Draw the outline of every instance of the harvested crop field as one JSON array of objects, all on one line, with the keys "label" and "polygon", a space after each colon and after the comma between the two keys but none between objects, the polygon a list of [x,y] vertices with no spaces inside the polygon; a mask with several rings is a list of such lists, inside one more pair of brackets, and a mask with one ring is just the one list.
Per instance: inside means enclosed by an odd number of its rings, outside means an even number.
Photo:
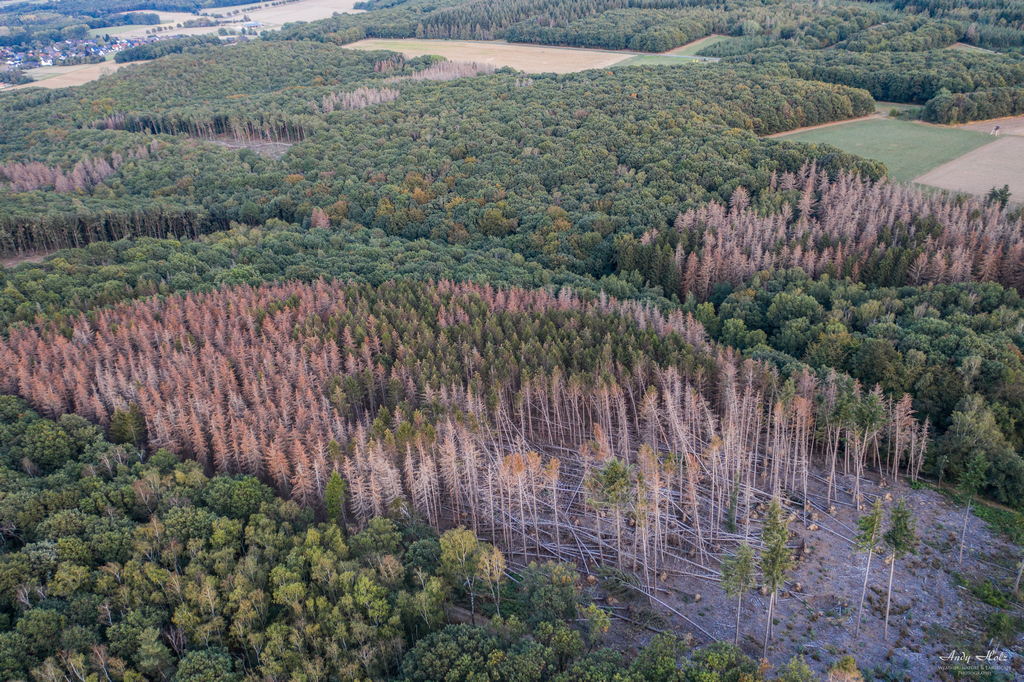
[{"label": "harvested crop field", "polygon": [[1007,184],[1011,193],[1011,200],[1019,201],[1024,195],[1024,136],[1007,135],[939,167],[915,179],[919,183],[956,191],[966,192],[977,195],[985,195],[994,187],[1000,188]]},{"label": "harvested crop field", "polygon": [[1024,136],[1024,116],[994,119],[966,124],[958,127],[959,129],[975,131],[990,134],[998,124],[999,128],[999,135]]},{"label": "harvested crop field", "polygon": [[17,86],[7,90],[15,90],[21,88],[40,87],[52,89],[81,85],[118,70],[128,65],[108,61],[108,62],[67,67],[44,67],[26,72],[31,76],[36,79],[35,83]]},{"label": "harvested crop field", "polygon": [[924,182],[920,177],[971,152],[992,142],[995,138],[975,131],[878,117],[872,117],[849,123],[823,126],[787,134],[781,139],[816,144],[828,144],[863,157],[880,160],[885,164],[892,178],[905,182],[913,181]]},{"label": "harvested crop field", "polygon": [[349,48],[373,50],[393,50],[410,57],[431,54],[441,55],[450,60],[490,63],[497,67],[509,66],[515,69],[532,73],[567,73],[596,68],[604,68],[621,63],[631,57],[632,53],[529,45],[511,44],[504,41],[463,41],[408,39],[366,39],[345,46]]},{"label": "harvested crop field", "polygon": [[[274,30],[289,22],[313,21],[330,17],[335,13],[358,13],[363,10],[353,10],[354,0],[300,0],[300,1],[272,7],[269,1],[263,5],[261,9],[250,9],[260,3],[241,4],[236,6],[205,9],[200,14],[211,17],[218,14],[227,17],[236,10],[241,11],[235,18],[240,19],[238,24],[224,24],[224,28],[241,28],[241,20],[243,16],[248,16],[250,20],[262,24],[260,30]],[[175,25],[197,17],[189,13],[171,12],[159,12],[162,23]],[[196,35],[217,32],[219,26],[184,29],[170,29],[167,34],[180,35]],[[151,26],[138,26],[117,34],[121,37],[142,37]]]}]

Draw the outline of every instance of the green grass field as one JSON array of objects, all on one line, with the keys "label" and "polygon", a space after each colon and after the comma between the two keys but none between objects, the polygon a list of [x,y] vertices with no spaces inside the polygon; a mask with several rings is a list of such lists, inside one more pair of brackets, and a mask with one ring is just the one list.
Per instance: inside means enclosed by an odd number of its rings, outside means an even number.
[{"label": "green grass field", "polygon": [[880,160],[885,164],[891,177],[897,180],[908,182],[937,167],[997,139],[983,133],[888,119],[874,119],[846,124],[825,127],[785,136],[781,139],[809,143],[828,144],[863,157]]},{"label": "green grass field", "polygon": [[876,112],[888,115],[892,109],[897,109],[900,113],[922,108],[918,105],[888,102],[880,101],[876,101]]},{"label": "green grass field", "polygon": [[730,40],[729,36],[717,35],[712,35],[693,42],[687,45],[669,51],[668,54],[692,55],[696,52],[700,50],[720,42],[724,42]]},{"label": "green grass field", "polygon": [[659,65],[676,65],[691,64],[700,60],[694,57],[666,54],[662,55],[638,55],[627,59],[614,65],[615,67],[626,66]]}]

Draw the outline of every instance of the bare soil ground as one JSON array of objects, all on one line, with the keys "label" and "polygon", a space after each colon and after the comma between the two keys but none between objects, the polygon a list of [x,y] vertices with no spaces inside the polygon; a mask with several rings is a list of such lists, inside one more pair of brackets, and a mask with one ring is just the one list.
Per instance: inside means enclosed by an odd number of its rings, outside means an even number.
[{"label": "bare soil ground", "polygon": [[1007,117],[976,122],[962,125],[957,127],[964,129],[973,130],[985,133],[991,133],[997,124],[1000,128],[999,135],[1024,136],[1024,116],[1018,116],[1014,117]]},{"label": "bare soil ground", "polygon": [[[984,195],[992,188],[1008,185],[1013,199],[1018,200],[1024,197],[1024,136],[1014,135],[1006,135],[993,142],[966,154],[915,179],[915,182],[950,190],[966,192],[977,195]],[[992,122],[985,122],[990,131],[993,126]]]},{"label": "bare soil ground", "polygon": [[0,266],[7,268],[12,268],[23,263],[38,263],[42,262],[44,258],[52,252],[44,252],[42,253],[17,256],[8,258],[0,259]]},{"label": "bare soil ground", "polygon": [[541,46],[512,44],[502,41],[464,41],[409,39],[368,39],[347,45],[347,48],[374,50],[386,49],[400,52],[408,57],[430,54],[440,55],[450,60],[484,62],[493,64],[497,67],[509,66],[516,69],[532,73],[542,73],[547,72],[566,73],[595,68],[606,68],[630,58],[634,53]]},{"label": "bare soil ground", "polygon": [[[1024,640],[1019,633],[1012,641],[991,644],[983,625],[993,613],[1019,618],[1024,612],[1019,603],[1001,609],[987,604],[974,595],[988,578],[1004,596],[1010,591],[1022,550],[995,533],[984,521],[972,515],[967,526],[967,545],[962,565],[958,565],[959,538],[964,516],[963,509],[935,490],[910,488],[902,483],[880,487],[873,482],[860,488],[868,501],[879,495],[888,509],[901,496],[907,498],[917,518],[918,554],[896,562],[887,642],[882,635],[889,568],[887,557],[874,554],[859,637],[855,637],[855,620],[868,555],[852,550],[858,512],[851,504],[852,477],[841,479],[842,492],[832,515],[823,509],[822,488],[809,494],[815,510],[805,523],[800,507],[791,505],[791,542],[798,560],[776,608],[775,640],[769,645],[768,662],[777,669],[798,653],[820,675],[846,654],[853,655],[862,671],[873,670],[874,679],[924,681],[954,679],[942,657],[954,650],[984,656],[991,647],[1005,653],[1008,660],[992,665],[1009,679],[1024,680]],[[658,597],[702,627],[716,639],[732,641],[735,631],[736,601],[726,598],[719,584],[705,580],[683,577],[663,583]],[[635,601],[624,604],[606,596],[605,603],[629,619],[672,632],[695,645],[706,644],[707,638],[669,610]],[[767,618],[768,598],[761,592],[750,592],[744,596],[740,645],[749,656],[760,659]],[[615,644],[629,648],[645,646],[654,634],[648,627],[629,625],[617,628]]]},{"label": "bare soil ground", "polygon": [[211,140],[217,144],[223,146],[229,149],[238,149],[247,148],[252,150],[259,154],[267,156],[275,159],[279,159],[289,150],[293,143],[266,142],[244,142],[238,141],[233,138],[224,136],[223,138]]}]

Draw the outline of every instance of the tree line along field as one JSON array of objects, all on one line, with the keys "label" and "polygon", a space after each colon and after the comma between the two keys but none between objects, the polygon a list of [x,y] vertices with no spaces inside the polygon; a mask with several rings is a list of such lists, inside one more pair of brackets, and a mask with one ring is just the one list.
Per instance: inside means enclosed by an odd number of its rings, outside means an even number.
[{"label": "tree line along field", "polygon": [[[1024,176],[1017,161],[1021,151],[1020,136],[1014,134],[1014,119],[998,119],[992,122],[952,128],[888,119],[875,119],[829,126],[778,136],[789,140],[834,146],[851,153],[878,160],[885,164],[890,176],[906,182],[914,182],[929,187],[984,196],[995,188],[1006,186],[1012,197],[1020,196],[1024,190]],[[994,126],[1001,124],[1000,135],[993,135]]]},{"label": "tree line along field", "polygon": [[[933,170],[995,140],[986,132],[922,125],[914,122],[886,119],[878,119],[816,129],[787,135],[785,139],[796,141],[834,146],[862,157],[876,159],[884,163],[891,177],[902,182],[911,182]],[[1001,184],[999,177],[994,177],[982,193],[994,184]]]},{"label": "tree line along field", "polygon": [[[684,187],[692,200],[730,190],[751,159],[766,159],[752,181],[764,187],[772,169],[795,171],[806,157],[783,144],[759,140],[753,135],[854,116],[873,107],[863,91],[784,78],[770,87],[734,87],[755,78],[753,72],[663,69],[650,73],[633,69],[577,75],[526,77],[510,73],[433,84],[462,72],[434,66],[429,58],[412,59],[298,43],[247,44],[218,51],[218,69],[204,64],[203,48],[130,70],[82,91],[80,100],[25,91],[3,99],[23,134],[8,133],[7,176],[17,190],[6,203],[1,240],[7,250],[87,243],[107,236],[187,230],[194,234],[227,227],[231,220],[305,219],[315,206],[336,220],[351,217],[408,238],[440,236],[456,243],[473,233],[500,239],[512,235],[520,219],[531,224],[543,219],[552,191],[564,196],[572,221],[566,229],[551,216],[548,234],[530,250],[577,272],[598,270],[617,227],[650,210],[674,219]],[[80,167],[75,187],[88,193],[49,192],[45,204],[30,201],[33,192],[90,160],[81,151],[114,147],[104,161],[114,172],[115,180]],[[364,111],[330,111],[325,103],[361,88],[397,89],[408,94]],[[224,134],[240,141],[275,141],[294,145],[281,162],[204,143],[204,139]],[[47,163],[37,161],[55,124],[74,126],[82,146],[51,145]],[[835,151],[822,151],[830,167],[847,168],[860,163]],[[137,107],[140,82],[159,82],[143,108]],[[259,68],[286,56],[290,65],[258,78]],[[752,131],[719,137],[723,125]],[[301,95],[283,86],[290,82],[306,83]],[[477,125],[491,131],[483,145]],[[52,124],[35,115],[49,110]],[[377,145],[386,128],[389,144]],[[699,94],[719,100],[707,105]]]}]

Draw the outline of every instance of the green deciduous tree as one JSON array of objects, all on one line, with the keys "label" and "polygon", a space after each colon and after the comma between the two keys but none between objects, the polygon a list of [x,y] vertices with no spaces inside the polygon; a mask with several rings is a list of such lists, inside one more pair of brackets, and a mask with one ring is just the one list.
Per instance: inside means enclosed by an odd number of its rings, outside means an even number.
[{"label": "green deciduous tree", "polygon": [[501,586],[505,581],[506,561],[501,551],[496,547],[485,545],[480,554],[477,569],[479,577],[490,590],[496,606],[497,613],[500,617],[500,598]]},{"label": "green deciduous tree", "polygon": [[610,628],[611,622],[610,615],[604,610],[591,601],[590,605],[583,610],[583,615],[587,622],[588,646],[588,650],[592,649],[604,641],[604,637]]},{"label": "green deciduous tree", "polygon": [[23,448],[24,456],[45,472],[49,472],[60,467],[72,458],[74,454],[73,441],[64,430],[49,420],[40,420],[29,425],[25,432],[23,440]]},{"label": "green deciduous tree", "polygon": [[454,585],[462,587],[470,598],[471,612],[471,620],[475,623],[475,598],[478,585],[481,579],[480,572],[481,557],[490,546],[480,542],[472,531],[463,527],[446,531],[440,538],[442,569]]}]

